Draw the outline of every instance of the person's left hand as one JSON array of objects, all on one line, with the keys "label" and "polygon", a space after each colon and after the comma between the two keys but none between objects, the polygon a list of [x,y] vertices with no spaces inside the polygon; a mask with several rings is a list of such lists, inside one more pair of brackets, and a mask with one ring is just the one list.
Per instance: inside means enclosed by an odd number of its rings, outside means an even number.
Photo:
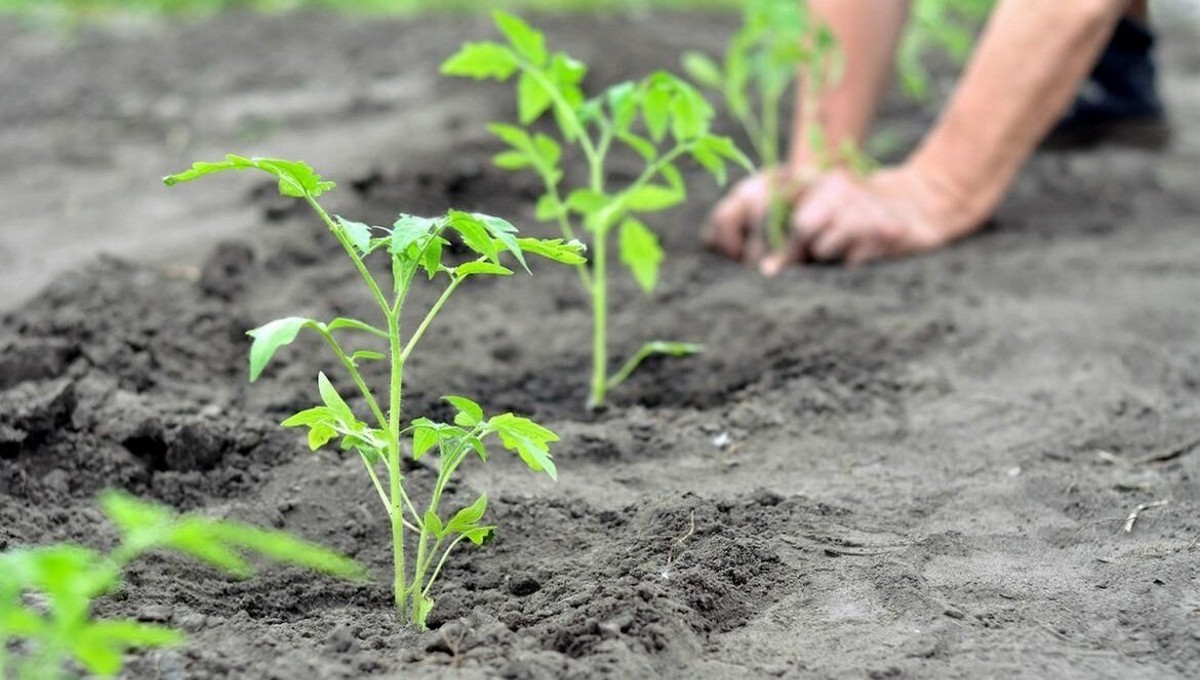
[{"label": "person's left hand", "polygon": [[762,272],[769,276],[778,275],[788,264],[808,262],[841,262],[850,265],[911,254],[940,247],[977,226],[966,212],[956,207],[952,197],[941,195],[909,166],[883,170],[868,178],[860,178],[845,170],[835,170],[818,179],[803,195],[792,221],[792,239],[785,251],[767,255],[760,263]]}]

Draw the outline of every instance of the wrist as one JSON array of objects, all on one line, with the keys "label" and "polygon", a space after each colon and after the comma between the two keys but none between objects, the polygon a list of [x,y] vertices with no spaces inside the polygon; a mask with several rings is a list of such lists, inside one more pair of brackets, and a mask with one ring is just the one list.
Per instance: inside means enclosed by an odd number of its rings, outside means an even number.
[{"label": "wrist", "polygon": [[911,192],[927,223],[948,241],[959,238],[978,229],[991,215],[1004,192],[1004,186],[994,180],[988,181],[992,186],[982,186],[967,181],[951,172],[947,163],[927,154],[917,153],[897,170],[905,178]]}]

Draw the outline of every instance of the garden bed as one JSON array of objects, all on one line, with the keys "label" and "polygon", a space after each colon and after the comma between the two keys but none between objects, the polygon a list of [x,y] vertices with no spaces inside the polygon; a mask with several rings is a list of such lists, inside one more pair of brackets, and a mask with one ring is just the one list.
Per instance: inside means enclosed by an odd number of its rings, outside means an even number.
[{"label": "garden bed", "polygon": [[[155,31],[85,33],[70,42],[0,25],[10,55],[0,67],[0,99],[0,196],[8,216],[0,252],[7,311],[0,321],[0,548],[62,539],[97,544],[112,539],[93,503],[99,490],[113,486],[181,507],[285,529],[356,557],[379,577],[373,585],[348,585],[287,568],[241,583],[168,556],[140,563],[100,612],[169,623],[189,632],[188,647],[136,656],[128,677],[198,678],[527,677],[1190,677],[1200,665],[1197,485],[1200,432],[1200,239],[1196,238],[1200,45],[1168,39],[1168,84],[1180,129],[1174,150],[1160,155],[1112,150],[1037,158],[991,228],[942,254],[853,270],[808,267],[771,280],[701,250],[696,234],[719,190],[696,172],[689,205],[658,217],[667,252],[659,290],[648,299],[624,276],[615,282],[611,336],[621,357],[650,337],[705,343],[702,357],[648,362],[600,414],[586,412],[590,312],[571,271],[539,262],[533,278],[470,283],[432,329],[406,380],[406,413],[449,416],[440,394],[469,394],[490,410],[526,413],[559,433],[557,485],[497,451],[487,467],[469,466],[449,500],[467,503],[486,490],[499,532],[491,546],[461,550],[438,585],[430,633],[409,633],[393,620],[387,583],[390,533],[356,459],[309,454],[301,438],[276,424],[316,398],[313,367],[331,368],[316,340],[286,348],[258,384],[246,383],[247,329],[282,315],[365,315],[369,301],[320,224],[261,182],[218,181],[166,192],[157,177],[227,151],[303,158],[340,184],[329,205],[350,217],[388,225],[398,211],[431,214],[452,206],[502,215],[532,234],[552,235],[534,220],[534,180],[492,168],[484,121],[513,116],[509,90],[438,78],[436,65],[465,38],[488,34],[486,19],[372,22],[296,16],[274,19],[235,17]],[[547,21],[550,39],[593,64],[596,84],[673,67],[684,48],[716,48],[733,25],[729,18],[671,14],[658,20],[577,18]],[[915,107],[892,104],[889,121],[907,135],[929,118]],[[1170,502],[1145,511],[1127,534],[1124,519],[1139,503]],[[414,466],[413,484],[430,485],[431,471]]]}]

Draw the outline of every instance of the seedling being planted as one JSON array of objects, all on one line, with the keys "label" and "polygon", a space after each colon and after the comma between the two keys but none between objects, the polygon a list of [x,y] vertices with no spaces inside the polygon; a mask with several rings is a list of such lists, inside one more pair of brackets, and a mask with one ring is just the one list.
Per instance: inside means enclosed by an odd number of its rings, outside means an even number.
[{"label": "seedling being planted", "polygon": [[0,679],[43,680],[70,677],[69,665],[97,677],[114,677],[122,671],[126,651],[181,645],[185,636],[173,629],[126,619],[96,619],[92,611],[96,599],[119,589],[122,572],[132,562],[151,551],[170,551],[190,556],[237,577],[246,578],[254,574],[247,554],[307,568],[339,577],[357,580],[366,578],[363,569],[350,560],[321,547],[280,532],[229,521],[221,521],[194,515],[179,516],[166,507],[143,502],[121,493],[109,492],[100,498],[104,512],[120,531],[121,543],[106,553],[70,543],[17,549],[0,554]]},{"label": "seedling being planted", "polygon": [[[437,219],[401,214],[391,228],[374,227],[329,215],[316,199],[334,187],[304,163],[272,159],[250,159],[232,155],[217,163],[196,163],[190,170],[164,179],[168,186],[218,172],[247,169],[263,170],[277,178],[282,195],[306,200],[338,241],[378,307],[381,325],[343,317],[326,322],[300,317],[281,318],[251,331],[250,380],[257,380],[275,353],[305,330],[318,334],[334,353],[364,402],[369,416],[361,420],[325,373],[318,376],[318,390],[322,403],[284,420],[284,427],[307,427],[309,445],[314,451],[334,441],[360,457],[390,521],[392,529],[395,603],[399,616],[422,629],[433,604],[431,588],[450,554],[464,539],[480,546],[492,538],[494,527],[483,523],[487,496],[449,515],[442,514],[441,502],[444,489],[459,466],[473,453],[486,462],[485,438],[495,434],[504,448],[515,452],[530,469],[557,478],[548,447],[558,436],[530,420],[507,413],[487,417],[479,404],[460,396],[445,397],[458,412],[452,424],[418,418],[405,425],[401,408],[405,365],[439,312],[462,283],[475,276],[508,276],[514,272],[501,263],[501,254],[508,254],[526,271],[526,253],[575,266],[585,262],[582,243],[518,237],[516,227],[497,217],[453,211]],[[407,490],[401,462],[406,442],[415,461],[434,451],[440,459],[438,477],[428,503],[420,510]],[[401,334],[401,322],[405,301],[419,276],[442,283],[445,290],[406,339]],[[382,400],[364,379],[359,366],[368,361],[385,361],[390,368],[390,383]],[[443,257],[453,231],[475,258],[451,267]],[[383,286],[367,266],[367,258],[380,253],[390,262],[391,286]],[[353,331],[386,346],[347,350],[341,335]],[[406,530],[417,534],[415,559],[406,554]],[[387,478],[381,481],[376,468],[382,464]]]},{"label": "seedling being planted", "polygon": [[722,65],[700,52],[688,52],[683,59],[684,68],[694,81],[719,93],[729,113],[743,128],[753,147],[759,170],[771,172],[769,206],[763,228],[767,243],[773,249],[781,249],[787,240],[788,196],[794,194],[808,178],[787,176],[776,172],[782,162],[783,128],[780,122],[784,98],[799,77],[800,83],[799,101],[801,126],[808,138],[806,142],[818,166],[831,164],[836,156],[859,160],[861,156],[849,148],[838,149],[835,155],[828,150],[817,108],[820,94],[834,80],[839,69],[836,41],[830,29],[810,12],[807,2],[796,0],[749,0],[744,7],[742,25],[729,41]]},{"label": "seedling being planted", "polygon": [[[638,216],[671,208],[686,200],[686,186],[675,162],[688,155],[724,183],[729,161],[748,167],[749,162],[730,139],[709,132],[714,111],[694,87],[666,72],[656,72],[640,81],[615,84],[589,100],[580,88],[588,67],[565,53],[549,51],[543,34],[516,17],[497,10],[493,19],[506,41],[468,43],[441,65],[446,75],[503,81],[516,80],[519,126],[495,123],[488,129],[510,148],[493,159],[501,169],[533,171],[541,177],[545,190],[537,205],[537,218],[558,223],[564,238],[573,241],[580,232],[590,235],[591,267],[577,266],[581,282],[590,295],[593,309],[593,364],[590,399],[592,408],[604,405],[608,391],[621,383],[648,357],[655,354],[689,355],[703,348],[689,343],[659,341],[646,344],[610,375],[607,345],[609,239],[616,231],[620,258],[641,288],[650,293],[657,285],[663,253],[657,237]],[[616,145],[627,147],[644,159],[644,169],[631,181],[612,187],[608,170],[609,155]],[[577,187],[564,185],[563,143],[576,148],[587,164],[587,185]],[[558,139],[529,128],[549,113],[557,125]]]}]

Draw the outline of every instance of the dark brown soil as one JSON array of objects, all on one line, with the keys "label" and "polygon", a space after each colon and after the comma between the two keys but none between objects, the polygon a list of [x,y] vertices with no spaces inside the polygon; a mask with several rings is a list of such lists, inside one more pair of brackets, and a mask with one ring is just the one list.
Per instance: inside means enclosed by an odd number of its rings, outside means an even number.
[{"label": "dark brown soil", "polygon": [[[570,271],[539,265],[535,277],[472,285],[447,309],[409,369],[408,413],[443,415],[439,394],[468,393],[493,410],[517,409],[560,431],[558,484],[534,477],[505,455],[469,469],[451,497],[457,503],[486,490],[500,535],[490,547],[462,551],[440,583],[431,633],[409,634],[394,622],[387,603],[388,532],[358,461],[308,450],[277,421],[313,400],[316,369],[336,370],[316,342],[297,341],[255,386],[246,383],[246,329],[283,315],[368,314],[367,299],[319,223],[247,176],[164,190],[157,177],[225,151],[304,158],[341,184],[330,205],[350,217],[386,224],[396,213],[485,208],[536,232],[530,179],[493,170],[483,121],[511,116],[511,96],[502,88],[438,79],[435,65],[463,39],[488,33],[482,18],[389,23],[297,16],[280,19],[236,17],[160,30],[92,31],[70,41],[0,24],[0,194],[8,221],[0,237],[0,502],[0,548],[66,539],[101,545],[110,536],[93,502],[99,489],[115,486],[178,506],[284,528],[357,557],[378,576],[375,585],[353,586],[282,568],[239,583],[167,555],[142,562],[100,611],[167,621],[189,631],[188,647],[133,657],[129,678],[588,677],[928,677],[1187,678],[1200,672],[1197,488],[1200,432],[1200,192],[1200,42],[1181,26],[1167,36],[1167,87],[1179,132],[1173,149],[1160,155],[1109,149],[1036,159],[991,229],[943,253],[856,270],[804,268],[772,281],[701,251],[695,235],[718,190],[697,173],[690,205],[658,219],[669,253],[660,290],[647,300],[623,277],[616,284],[612,338],[621,356],[649,337],[701,341],[710,349],[698,359],[649,363],[601,415],[585,414],[588,313]],[[548,20],[551,41],[594,63],[596,86],[673,64],[683,48],[719,46],[729,21],[688,15],[659,18]],[[929,114],[895,104],[890,124],[916,130]],[[1145,512],[1129,534],[1122,521],[1140,503],[1171,501]]]}]

